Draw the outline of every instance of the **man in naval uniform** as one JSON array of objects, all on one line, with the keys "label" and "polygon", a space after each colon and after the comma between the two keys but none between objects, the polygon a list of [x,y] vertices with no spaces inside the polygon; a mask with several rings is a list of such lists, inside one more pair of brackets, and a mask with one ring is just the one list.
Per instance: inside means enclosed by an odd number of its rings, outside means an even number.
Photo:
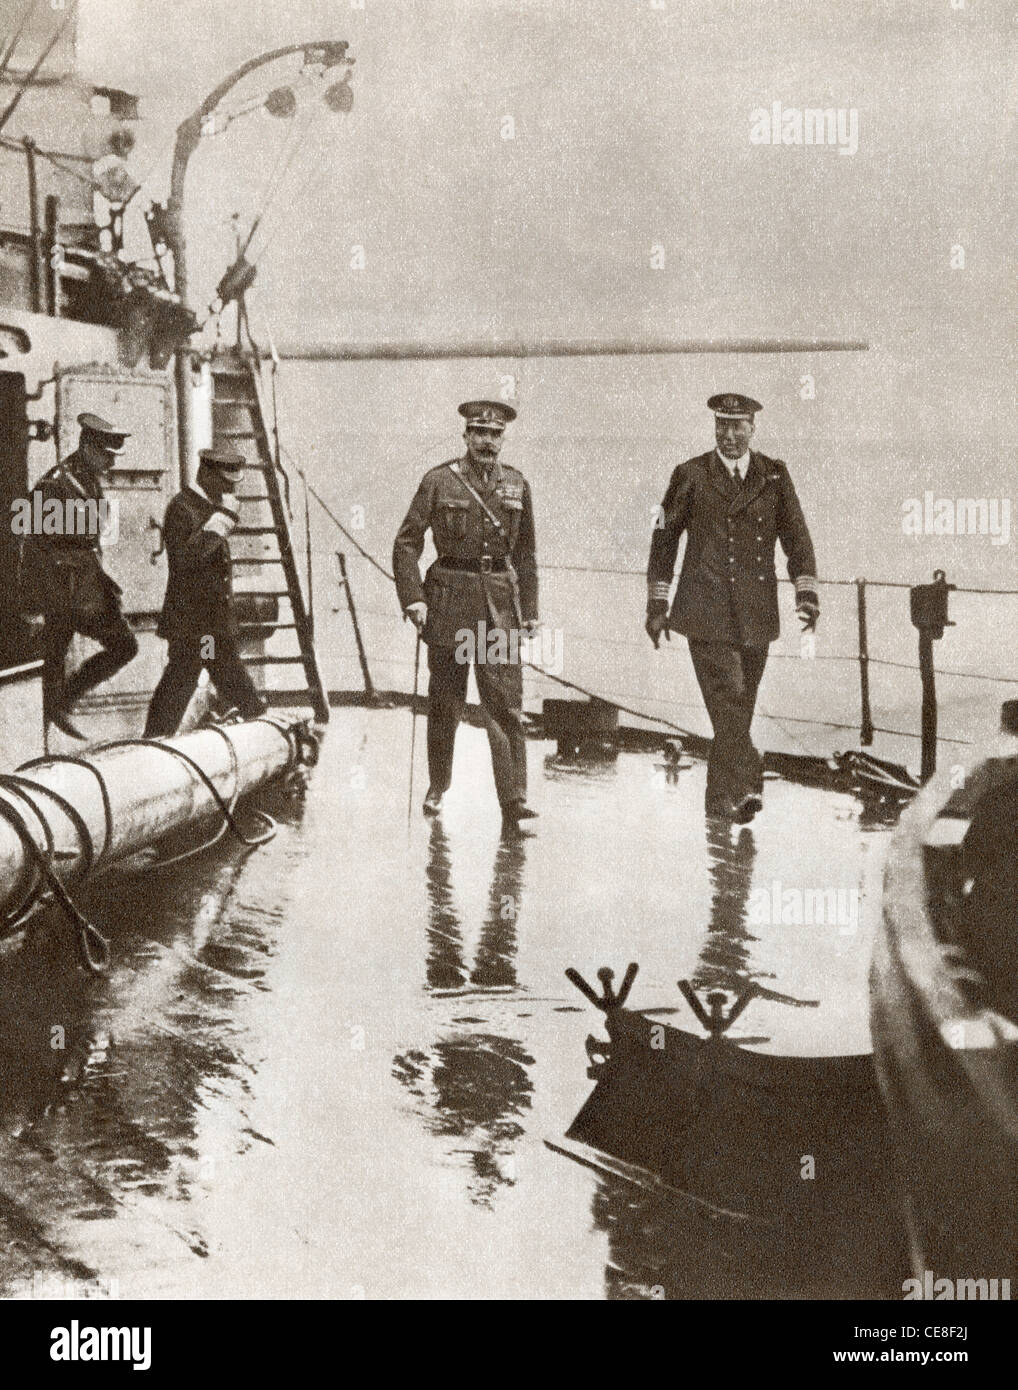
[{"label": "man in naval uniform", "polygon": [[[522,723],[522,671],[519,646],[523,633],[530,635],[537,626],[537,587],[534,522],[530,488],[520,472],[498,461],[505,429],[517,414],[508,404],[484,400],[465,403],[458,408],[465,421],[466,454],[426,472],[394,542],[393,567],[400,605],[427,642],[430,675],[427,738],[430,783],[424,805],[425,814],[436,814],[451,780],[455,734],[464,707],[470,664],[474,667],[491,753],[497,794],[507,826],[536,815],[526,804],[526,751]],[[438,555],[422,585],[419,562],[429,527]]]},{"label": "man in naval uniform", "polygon": [[[706,814],[747,824],[762,807],[762,762],[749,736],[754,708],[771,641],[780,636],[774,546],[780,541],[796,593],[796,606],[803,632],[814,632],[820,612],[813,543],[786,464],[749,448],[760,403],[744,395],[725,393],[711,397],[707,404],[715,416],[716,448],[675,467],[655,525],[649,558],[646,630],[657,649],[660,637],[676,630],[686,636],[697,680],[715,733],[708,764]],[[684,532],[688,538],[681,572],[670,614],[668,601],[679,543]]]},{"label": "man in naval uniform", "polygon": [[[102,567],[101,532],[107,509],[101,480],[124,451],[129,432],[92,413],[79,414],[80,435],[77,449],[40,478],[32,492],[33,515],[61,514],[64,523],[52,533],[33,533],[25,545],[22,600],[25,613],[44,618],[43,693],[45,719],[73,738],[85,738],[68,715],[75,702],[93,687],[109,679],[137,655],[138,643],[120,608],[121,588]],[[89,657],[69,678],[65,672],[67,653],[76,632],[98,643],[103,650]]]},{"label": "man in naval uniform", "polygon": [[265,711],[267,703],[257,691],[239,654],[233,609],[232,572],[228,538],[236,525],[239,506],[235,493],[243,476],[244,456],[230,449],[202,448],[196,482],[175,495],[168,506],[162,530],[169,568],[166,594],[156,633],[168,642],[167,665],[152,697],[144,732],[146,737],[170,736],[175,733],[194,693],[202,668],[207,668],[220,699],[250,718]]}]

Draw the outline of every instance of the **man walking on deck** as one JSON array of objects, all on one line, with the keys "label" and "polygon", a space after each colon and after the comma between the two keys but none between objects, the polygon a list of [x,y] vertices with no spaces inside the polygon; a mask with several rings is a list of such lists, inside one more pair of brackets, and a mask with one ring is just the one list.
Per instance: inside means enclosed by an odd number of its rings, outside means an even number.
[{"label": "man walking on deck", "polygon": [[[707,406],[715,415],[716,448],[675,467],[656,521],[649,558],[646,630],[657,649],[661,635],[675,631],[686,635],[694,669],[715,734],[707,769],[706,814],[747,824],[762,807],[762,763],[749,735],[757,696],[770,645],[780,631],[774,563],[775,544],[780,541],[796,592],[796,606],[803,632],[814,632],[820,612],[813,545],[796,492],[784,462],[749,449],[759,402],[737,393],[712,395]],[[687,542],[676,595],[669,614],[669,596],[680,539],[685,531]]]},{"label": "man walking on deck", "polygon": [[[520,472],[498,461],[506,425],[517,417],[514,408],[499,402],[481,400],[464,403],[458,410],[465,420],[466,455],[431,469],[423,478],[394,542],[393,565],[399,603],[427,644],[430,677],[427,734],[430,783],[424,805],[425,814],[436,815],[451,781],[455,735],[465,702],[470,664],[474,669],[491,752],[497,794],[507,826],[536,815],[526,804],[526,750],[522,724],[521,634],[531,635],[537,624],[537,589],[534,523],[530,488]],[[426,532],[430,528],[438,556],[422,584],[419,565]]]},{"label": "man walking on deck", "polygon": [[244,456],[228,449],[201,449],[196,483],[180,491],[168,505],[163,530],[169,570],[165,600],[156,632],[168,642],[167,665],[151,700],[144,737],[166,737],[175,734],[194,692],[203,666],[207,669],[220,699],[250,719],[264,712],[267,703],[257,691],[239,653],[233,612],[232,575],[228,538],[236,526],[239,504],[234,493],[243,476]]},{"label": "man walking on deck", "polygon": [[[23,559],[22,602],[25,613],[44,619],[43,676],[44,717],[71,738],[85,738],[69,716],[75,701],[99,684],[111,678],[137,654],[138,643],[120,608],[121,588],[102,566],[102,541],[110,505],[105,499],[101,480],[124,451],[129,432],[92,413],[79,414],[80,435],[77,449],[40,478],[32,492],[32,514],[46,519],[63,518],[62,524],[35,529],[26,543]],[[80,634],[99,644],[103,650],[88,657],[72,675],[66,677],[66,659],[74,634]]]}]

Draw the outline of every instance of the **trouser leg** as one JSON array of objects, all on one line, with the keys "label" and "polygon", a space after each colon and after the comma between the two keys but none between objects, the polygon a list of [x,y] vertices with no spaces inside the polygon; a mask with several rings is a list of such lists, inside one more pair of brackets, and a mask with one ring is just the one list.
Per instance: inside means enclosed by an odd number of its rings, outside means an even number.
[{"label": "trouser leg", "polygon": [[45,617],[43,640],[43,688],[44,710],[48,719],[51,711],[61,708],[65,700],[65,670],[66,658],[75,630],[73,625],[69,620],[55,616]]},{"label": "trouser leg", "polygon": [[522,722],[522,668],[519,661],[494,664],[488,662],[475,666],[475,674],[490,746],[494,775],[499,802],[504,809],[516,801],[524,801],[526,796],[526,745]]},{"label": "trouser leg", "polygon": [[758,691],[769,653],[768,646],[741,647],[743,675],[745,690],[745,743],[747,754],[748,766],[752,769],[753,780],[749,790],[761,795],[763,790],[763,761],[752,742],[751,727]]},{"label": "trouser leg", "polygon": [[211,679],[219,696],[230,706],[235,706],[245,718],[252,718],[264,712],[267,706],[264,698],[257,689],[240,655],[234,638],[228,633],[213,637],[213,653],[206,662]]},{"label": "trouser leg", "polygon": [[197,644],[187,641],[169,641],[167,663],[150,703],[144,731],[145,738],[169,737],[176,733],[196,687],[203,663]]},{"label": "trouser leg", "polygon": [[709,811],[723,810],[726,805],[735,805],[748,793],[759,793],[762,788],[762,763],[749,735],[758,688],[767,659],[767,647],[742,648],[730,644],[690,640],[689,645],[695,672],[714,731],[714,737],[708,763],[706,804]]},{"label": "trouser leg", "polygon": [[456,730],[464,708],[469,670],[469,663],[456,661],[455,647],[428,646],[429,683],[427,731],[427,742],[430,788],[438,795],[444,794],[451,782]]},{"label": "trouser leg", "polygon": [[119,609],[115,607],[105,614],[97,617],[79,617],[74,619],[75,630],[99,643],[103,649],[86,660],[82,665],[66,682],[64,700],[68,707],[94,687],[112,677],[135,657],[138,651],[137,639]]}]

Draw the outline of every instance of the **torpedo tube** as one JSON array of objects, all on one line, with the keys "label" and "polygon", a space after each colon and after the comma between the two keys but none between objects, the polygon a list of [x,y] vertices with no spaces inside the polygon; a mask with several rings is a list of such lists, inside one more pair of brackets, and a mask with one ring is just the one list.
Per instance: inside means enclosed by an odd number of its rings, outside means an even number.
[{"label": "torpedo tube", "polygon": [[266,836],[248,839],[232,818],[237,802],[268,783],[316,760],[317,744],[308,718],[265,716],[248,721],[221,725],[164,740],[124,739],[89,748],[82,755],[38,759],[0,778],[0,936],[16,930],[43,900],[54,896],[65,909],[74,908],[65,890],[183,830],[216,824],[250,843],[260,843]]}]

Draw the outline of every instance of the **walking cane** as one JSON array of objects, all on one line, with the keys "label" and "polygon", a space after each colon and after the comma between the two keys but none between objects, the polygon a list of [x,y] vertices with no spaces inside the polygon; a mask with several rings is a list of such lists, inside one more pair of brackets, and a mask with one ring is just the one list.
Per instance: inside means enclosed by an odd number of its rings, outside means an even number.
[{"label": "walking cane", "polygon": [[418,628],[416,638],[412,703],[412,725],[410,759],[407,823],[409,832],[411,823],[413,804],[413,789],[417,709],[417,702],[421,640],[421,634]]}]

